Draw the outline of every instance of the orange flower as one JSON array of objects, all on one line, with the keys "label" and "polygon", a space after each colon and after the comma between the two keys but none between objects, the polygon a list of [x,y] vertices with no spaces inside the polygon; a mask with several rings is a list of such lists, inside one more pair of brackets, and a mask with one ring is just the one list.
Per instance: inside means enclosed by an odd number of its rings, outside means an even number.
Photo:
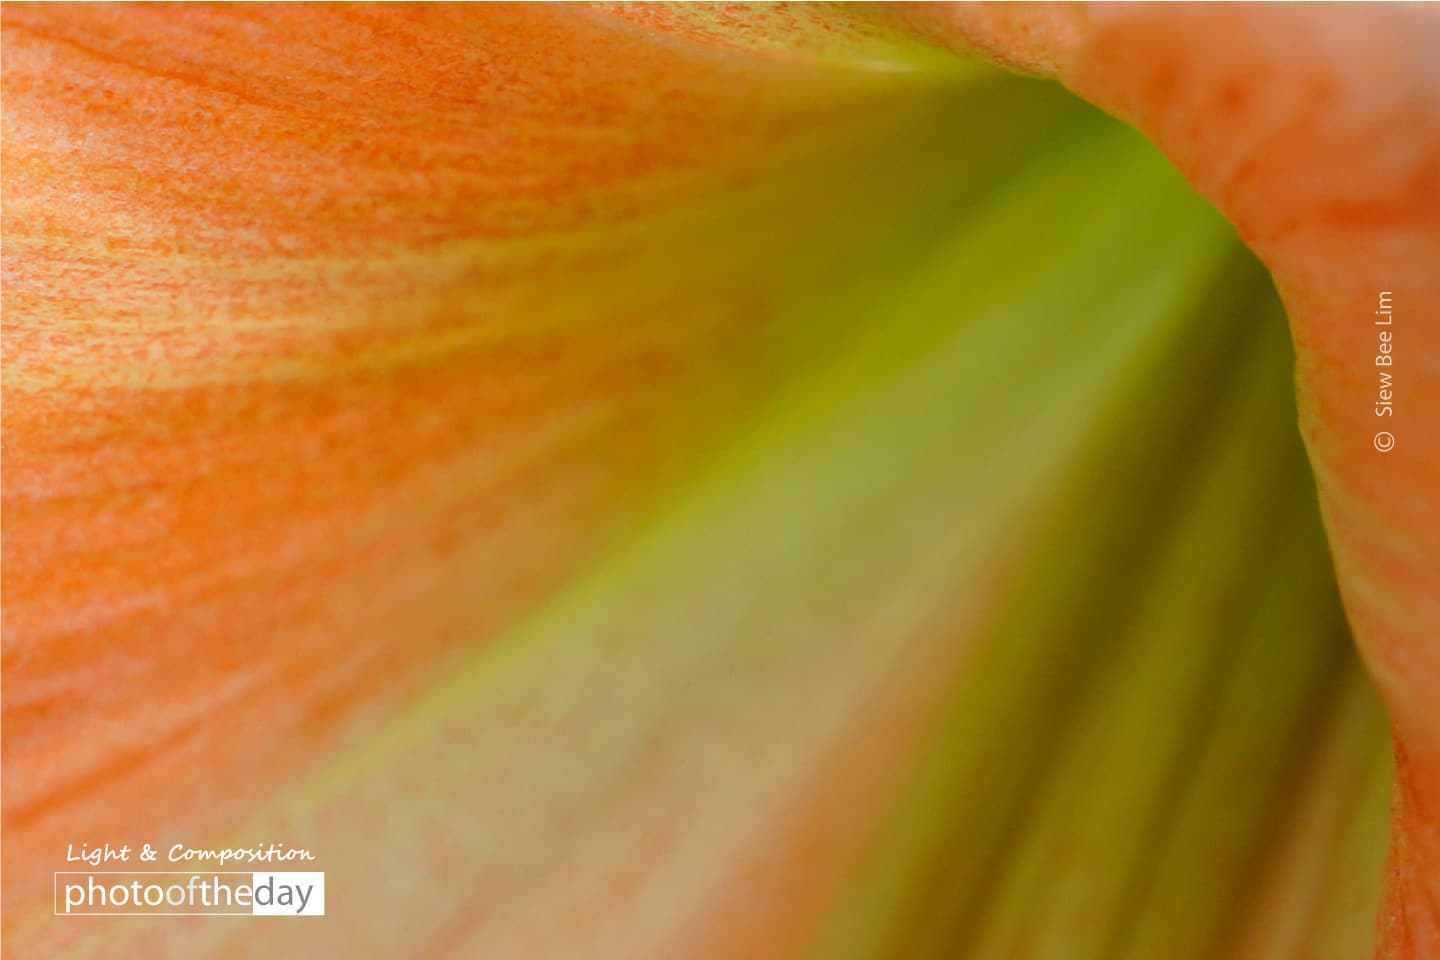
[{"label": "orange flower", "polygon": [[[1439,418],[1440,93],[1434,8],[875,5],[9,6],[4,9],[4,869],[6,957],[666,957],[1318,957],[1371,940],[1386,789],[1380,715],[1351,660],[1309,489],[1316,485],[1346,613],[1395,726],[1398,788],[1378,956],[1440,956],[1440,727],[1428,699],[1440,686]],[[54,917],[71,845],[248,846],[276,841],[313,850],[329,882],[323,921]],[[1050,76],[1145,132],[1272,272],[1292,322],[1311,479],[1295,442],[1283,324],[1267,283],[1227,228],[1136,136],[1045,83],[1005,76],[968,55]]]}]

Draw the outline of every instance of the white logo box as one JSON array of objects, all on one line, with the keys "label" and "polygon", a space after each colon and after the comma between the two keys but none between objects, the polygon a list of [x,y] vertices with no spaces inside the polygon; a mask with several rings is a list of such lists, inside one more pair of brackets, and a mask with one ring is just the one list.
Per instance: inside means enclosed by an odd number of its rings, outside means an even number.
[{"label": "white logo box", "polygon": [[[54,874],[53,911],[56,916],[322,916],[325,912],[325,874],[321,872],[167,871],[61,871]],[[227,908],[199,909],[190,900],[192,888],[189,881],[176,878],[249,877],[249,884],[231,879],[222,883],[235,895],[242,891],[250,903],[249,911],[231,906]],[[157,878],[142,881],[147,893],[152,886],[167,891],[176,888],[186,891],[186,902],[178,906],[162,897],[160,903],[129,903],[130,884],[120,878]],[[90,894],[98,886],[106,898],[118,886],[126,889],[126,909],[94,909]]]}]

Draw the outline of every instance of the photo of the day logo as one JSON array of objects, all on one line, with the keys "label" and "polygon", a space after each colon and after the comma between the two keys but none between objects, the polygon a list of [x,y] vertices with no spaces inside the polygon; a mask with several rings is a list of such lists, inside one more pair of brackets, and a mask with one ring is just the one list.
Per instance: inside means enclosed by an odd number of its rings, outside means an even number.
[{"label": "photo of the day logo", "polygon": [[164,872],[101,872],[56,872],[55,877],[55,914],[62,916],[151,916],[180,915],[324,916],[325,910],[324,872],[222,872],[200,873]]}]

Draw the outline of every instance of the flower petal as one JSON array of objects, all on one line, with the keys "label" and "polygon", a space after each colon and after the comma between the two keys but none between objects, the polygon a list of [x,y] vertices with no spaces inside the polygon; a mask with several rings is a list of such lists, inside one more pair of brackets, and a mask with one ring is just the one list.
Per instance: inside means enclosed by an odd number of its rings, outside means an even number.
[{"label": "flower petal", "polygon": [[[913,812],[950,796],[973,824],[1000,810],[1004,828],[938,870],[960,892],[1001,861],[993,910],[953,923],[943,895],[897,941],[915,958],[960,930],[983,949],[1151,942],[1197,869],[1217,884],[1245,881],[1243,850],[1272,833],[1287,841],[1263,888],[1296,894],[1285,859],[1333,849],[1333,835],[1276,828],[1275,795],[1303,782],[1323,824],[1330,757],[1306,758],[1316,710],[1340,702],[1334,766],[1373,771],[1373,715],[1349,668],[1285,404],[1286,355],[1267,290],[1225,229],[1136,139],[1036,86],[942,60],[932,11],[908,28],[862,13],[466,8],[6,9],[6,383],[5,696],[6,800],[6,941],[44,956],[416,955],[776,957],[896,944],[894,903],[862,877],[914,874],[886,831],[918,824],[925,850],[949,827]],[[320,851],[343,927],[61,925],[35,905],[76,822],[112,840],[284,837]],[[1195,810],[1239,756],[1274,765],[1237,804],[1236,834],[1215,840]],[[1225,897],[1210,897],[1171,948],[1200,956],[1244,920]],[[1264,553],[1270,504],[1283,502],[1277,579],[1253,578],[1231,556]],[[955,712],[958,728],[1012,730],[992,740],[932,735]],[[1280,902],[1318,910],[1337,896],[1325,882]],[[1322,932],[1353,943],[1359,909]],[[1271,663],[1254,649],[1273,631],[1287,641]],[[983,760],[1022,758],[993,781]],[[1115,853],[1093,889],[1077,879]],[[1075,841],[1072,869],[1047,869]],[[1216,632],[1256,641],[1210,648]]]},{"label": "flower petal", "polygon": [[1397,724],[1400,791],[1382,956],[1406,957],[1440,954],[1440,728],[1433,705],[1440,683],[1440,435],[1440,329],[1433,321],[1440,302],[1440,18],[1428,5],[1312,7],[1236,6],[970,6],[957,7],[954,24],[967,40],[1012,65],[1060,77],[1068,86],[1145,130],[1199,189],[1219,205],[1274,273],[1291,316],[1296,339],[1302,422],[1351,622]]},{"label": "flower petal", "polygon": [[81,824],[116,845],[171,831],[209,837],[328,752],[355,740],[649,520],[741,435],[797,370],[841,341],[936,232],[935,209],[964,211],[1071,107],[1053,93],[951,66],[937,75],[777,64],[741,54],[704,57],[597,13],[536,8],[13,7],[4,12],[5,759],[5,797],[7,898],[49,896],[49,863]]}]

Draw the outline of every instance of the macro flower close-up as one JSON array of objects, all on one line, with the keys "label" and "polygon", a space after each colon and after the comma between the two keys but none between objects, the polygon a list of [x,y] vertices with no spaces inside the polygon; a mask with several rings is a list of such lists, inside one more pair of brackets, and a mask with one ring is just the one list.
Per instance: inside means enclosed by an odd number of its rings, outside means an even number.
[{"label": "macro flower close-up", "polygon": [[5,960],[410,960],[1440,960],[1440,8],[1429,4],[1068,3],[6,4],[0,10],[0,195],[3,199],[3,661],[3,921]]}]

